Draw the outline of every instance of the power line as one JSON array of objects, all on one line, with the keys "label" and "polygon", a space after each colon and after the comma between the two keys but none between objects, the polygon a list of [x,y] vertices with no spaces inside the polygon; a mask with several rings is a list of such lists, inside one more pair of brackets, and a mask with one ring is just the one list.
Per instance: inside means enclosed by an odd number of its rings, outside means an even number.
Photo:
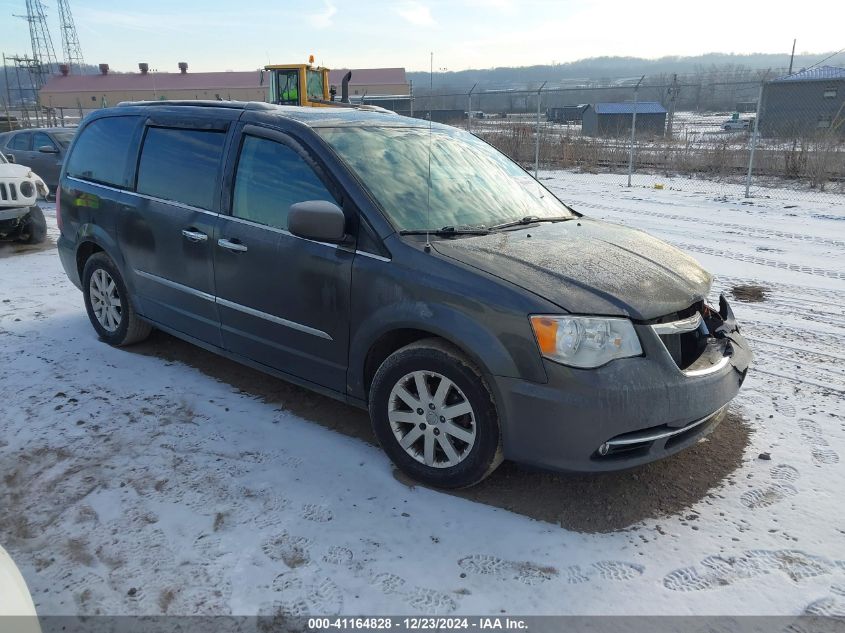
[{"label": "power line", "polygon": [[803,70],[809,70],[816,67],[835,56],[841,53],[845,52],[845,48],[843,48],[838,51],[826,57],[820,61],[819,61]]}]

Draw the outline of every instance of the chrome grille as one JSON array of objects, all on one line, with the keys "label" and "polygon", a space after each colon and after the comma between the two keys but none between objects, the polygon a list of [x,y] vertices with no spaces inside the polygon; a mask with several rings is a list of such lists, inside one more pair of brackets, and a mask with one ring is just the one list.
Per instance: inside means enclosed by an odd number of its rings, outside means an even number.
[{"label": "chrome grille", "polygon": [[13,183],[8,183],[0,182],[0,200],[5,201],[18,201],[18,193],[17,186]]}]

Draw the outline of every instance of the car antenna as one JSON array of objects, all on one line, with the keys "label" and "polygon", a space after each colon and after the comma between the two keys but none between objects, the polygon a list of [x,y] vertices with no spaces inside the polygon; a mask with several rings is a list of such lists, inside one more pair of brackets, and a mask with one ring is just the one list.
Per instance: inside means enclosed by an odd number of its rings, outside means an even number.
[{"label": "car antenna", "polygon": [[429,103],[429,128],[428,151],[428,170],[427,193],[427,207],[426,230],[426,238],[425,251],[428,252],[431,250],[430,236],[431,199],[431,163],[432,141],[432,115],[431,102],[433,91],[433,50],[430,54],[430,80]]}]

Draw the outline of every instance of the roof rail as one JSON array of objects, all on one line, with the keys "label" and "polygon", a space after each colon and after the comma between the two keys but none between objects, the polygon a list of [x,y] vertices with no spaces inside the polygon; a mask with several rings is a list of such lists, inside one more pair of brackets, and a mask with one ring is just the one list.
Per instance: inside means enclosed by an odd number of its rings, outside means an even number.
[{"label": "roof rail", "polygon": [[[211,100],[156,100],[154,101],[127,101],[119,102],[116,107],[148,106],[163,107],[169,106],[184,107],[219,108],[255,111],[275,111],[283,113],[298,110],[312,110],[313,108],[277,105],[264,102],[223,101]],[[347,110],[396,114],[394,111],[376,105],[366,104],[353,104],[338,102],[334,102],[337,107]]]},{"label": "roof rail", "polygon": [[146,106],[182,106],[235,109],[248,110],[271,110],[275,107],[271,104],[260,102],[226,101],[208,100],[157,100],[153,101],[125,101],[117,103],[117,107]]}]

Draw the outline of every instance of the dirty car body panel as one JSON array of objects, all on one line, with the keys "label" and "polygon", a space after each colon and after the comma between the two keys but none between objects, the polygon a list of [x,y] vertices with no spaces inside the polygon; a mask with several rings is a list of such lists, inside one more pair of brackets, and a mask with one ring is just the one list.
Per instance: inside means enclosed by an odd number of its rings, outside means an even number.
[{"label": "dirty car body panel", "polygon": [[[379,352],[389,346],[433,335],[451,343],[477,366],[490,389],[498,414],[505,458],[559,470],[599,471],[626,468],[671,455],[699,439],[718,425],[745,378],[752,355],[724,298],[717,309],[705,305],[712,279],[693,258],[642,232],[569,213],[560,221],[538,222],[501,230],[429,235],[405,231],[360,170],[332,142],[327,130],[428,130],[428,123],[395,115],[337,108],[311,109],[258,104],[172,103],[130,104],[92,114],[85,122],[74,144],[97,119],[117,114],[138,117],[139,130],[157,116],[168,125],[207,130],[214,112],[223,113],[225,141],[213,203],[150,226],[149,204],[174,204],[138,192],[139,131],[127,145],[127,178],[109,187],[63,170],[61,197],[62,233],[58,243],[63,265],[73,282],[79,284],[80,260],[91,249],[105,250],[122,270],[140,316],[167,331],[229,357],[365,408]],[[236,217],[236,176],[249,135],[287,147],[308,164],[346,218],[347,234],[341,243],[325,243],[294,236],[283,227],[263,227],[252,219]],[[609,317],[628,323],[640,349],[639,353],[586,369],[564,364],[542,354],[531,319],[535,315]],[[163,256],[171,266],[139,276],[136,271]],[[192,323],[196,305],[205,306],[199,330]],[[451,128],[433,125],[434,131],[461,140]],[[166,300],[148,295],[155,286]]]}]

